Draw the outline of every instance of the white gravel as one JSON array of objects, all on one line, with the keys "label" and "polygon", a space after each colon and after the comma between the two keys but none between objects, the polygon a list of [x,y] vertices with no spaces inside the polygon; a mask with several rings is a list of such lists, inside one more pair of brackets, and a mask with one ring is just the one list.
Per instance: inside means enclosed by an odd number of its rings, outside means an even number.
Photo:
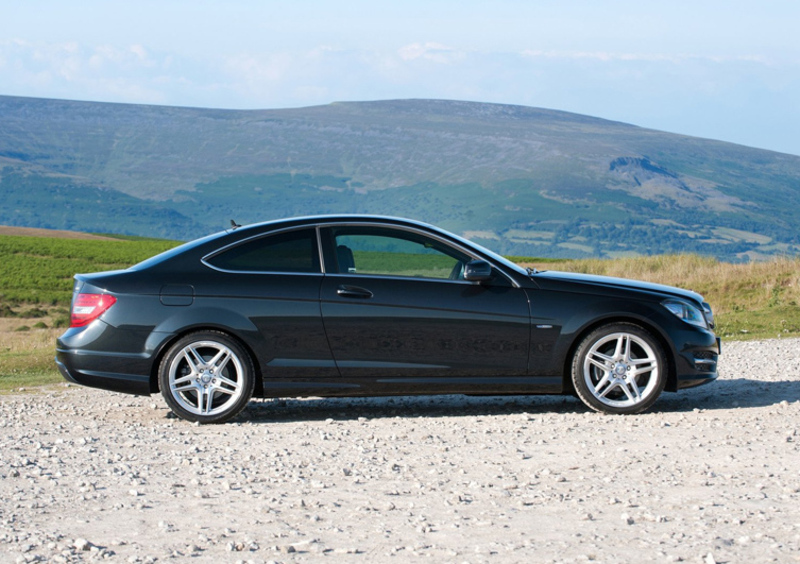
[{"label": "white gravel", "polygon": [[777,562],[800,562],[800,339],[724,344],[720,380],[708,386],[662,396],[652,412],[635,416],[606,416],[587,411],[576,399],[551,396],[512,398],[466,398],[459,396],[410,398],[254,401],[233,424],[200,427],[173,418],[160,397],[140,398],[72,386],[0,396],[0,562],[182,562],[406,562],[421,556],[432,562]]}]

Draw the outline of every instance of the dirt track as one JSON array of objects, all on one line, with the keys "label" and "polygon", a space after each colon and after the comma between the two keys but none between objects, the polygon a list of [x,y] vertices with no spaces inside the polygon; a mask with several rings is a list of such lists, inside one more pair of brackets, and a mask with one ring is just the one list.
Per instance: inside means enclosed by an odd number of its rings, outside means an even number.
[{"label": "dirt track", "polygon": [[720,381],[706,387],[663,396],[650,413],[617,417],[588,413],[575,399],[550,396],[523,398],[421,398],[255,401],[234,424],[198,427],[172,418],[160,397],[139,398],[74,387],[0,396],[0,562],[30,561],[209,562],[405,562],[421,556],[432,562],[794,562],[800,560],[800,339],[725,344]]}]

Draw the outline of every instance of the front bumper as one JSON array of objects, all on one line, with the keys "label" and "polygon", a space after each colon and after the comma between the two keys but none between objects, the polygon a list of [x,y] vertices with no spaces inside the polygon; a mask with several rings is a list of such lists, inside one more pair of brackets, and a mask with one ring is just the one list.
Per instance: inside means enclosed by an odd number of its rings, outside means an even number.
[{"label": "front bumper", "polygon": [[712,382],[718,378],[718,358],[721,353],[721,339],[709,333],[709,338],[704,339],[703,342],[685,346],[678,356],[678,364],[676,372],[676,386],[674,391],[699,386]]}]

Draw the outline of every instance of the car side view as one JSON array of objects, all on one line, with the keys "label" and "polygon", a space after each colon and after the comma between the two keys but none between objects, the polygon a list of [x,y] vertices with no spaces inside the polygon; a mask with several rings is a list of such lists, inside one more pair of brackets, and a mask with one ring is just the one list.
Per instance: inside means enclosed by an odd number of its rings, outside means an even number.
[{"label": "car side view", "polygon": [[627,415],[649,409],[664,390],[672,392],[716,380],[719,344],[710,307],[694,292],[667,286],[607,277],[527,270],[467,240],[422,222],[378,216],[315,216],[239,226],[185,244],[122,271],[75,275],[70,328],[57,340],[56,363],[67,381],[141,396],[160,392],[177,417],[206,424],[226,421],[244,409],[252,397],[351,396],[435,394],[576,394],[591,410]]}]

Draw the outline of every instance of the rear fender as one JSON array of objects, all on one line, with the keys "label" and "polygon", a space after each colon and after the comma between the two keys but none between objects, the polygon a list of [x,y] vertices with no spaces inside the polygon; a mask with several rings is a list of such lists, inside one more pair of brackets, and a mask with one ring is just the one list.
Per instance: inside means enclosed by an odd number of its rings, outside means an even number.
[{"label": "rear fender", "polygon": [[204,330],[216,330],[227,334],[240,341],[250,354],[256,371],[257,392],[260,388],[262,371],[259,358],[259,347],[262,340],[258,331],[254,324],[245,316],[232,311],[213,307],[195,308],[176,310],[175,314],[166,319],[155,328],[148,339],[147,348],[155,351],[150,381],[151,393],[158,393],[158,372],[161,360],[173,343],[181,337],[192,332]]},{"label": "rear fender", "polygon": [[216,327],[223,331],[242,336],[247,334],[257,336],[259,331],[248,317],[232,310],[214,307],[199,307],[195,306],[190,308],[175,308],[175,313],[164,320],[153,329],[156,332],[172,334],[179,333],[185,333],[193,327],[204,328]]}]

